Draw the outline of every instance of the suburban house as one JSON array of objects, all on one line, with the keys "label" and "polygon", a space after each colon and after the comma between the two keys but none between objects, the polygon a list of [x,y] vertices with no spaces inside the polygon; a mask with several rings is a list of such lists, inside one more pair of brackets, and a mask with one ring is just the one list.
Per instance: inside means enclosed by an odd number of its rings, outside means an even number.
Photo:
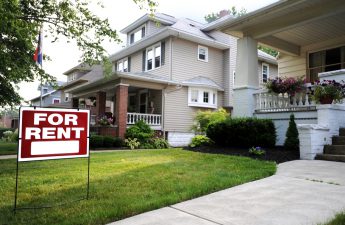
[{"label": "suburban house", "polygon": [[[56,88],[49,84],[44,84],[42,87],[42,107],[62,107],[63,104],[60,104],[64,102],[62,98],[61,97],[62,91]],[[40,106],[40,96],[38,96],[30,100],[30,104],[33,106]],[[64,82],[60,81],[58,81],[57,84],[59,86],[63,85]],[[39,91],[41,91],[41,85],[39,85],[37,89]]]},{"label": "suburban house", "polygon": [[[292,102],[281,96],[274,96],[260,89],[260,82],[257,76],[257,43],[279,50],[278,65],[279,76],[295,77],[304,76],[310,82],[320,79],[335,80],[345,80],[345,5],[343,0],[321,0],[317,1],[297,0],[283,0],[237,18],[227,17],[207,27],[205,31],[211,32],[217,30],[239,38],[237,44],[237,50],[236,76],[234,92],[233,116],[255,116],[261,118],[269,118],[274,120],[278,133],[278,143],[283,143],[289,115],[294,112],[299,131],[301,158],[306,159],[313,159],[318,153],[320,158],[334,158],[334,154],[342,155],[337,160],[345,159],[344,153],[337,150],[344,147],[339,141],[339,128],[345,127],[345,106],[340,104],[316,105],[309,100],[300,98]],[[322,155],[324,145],[338,145],[332,147],[338,151],[329,151],[329,147],[324,148],[326,154]]]},{"label": "suburban house", "polygon": [[[82,107],[91,108],[92,123],[97,124],[97,117],[106,114],[114,118],[114,127],[101,128],[97,132],[104,133],[105,128],[109,134],[123,137],[127,127],[139,120],[144,120],[154,129],[162,132],[173,146],[187,145],[193,135],[191,131],[195,114],[198,110],[215,109],[222,107],[232,112],[234,104],[233,91],[233,85],[238,78],[236,70],[237,38],[223,33],[217,30],[207,30],[207,27],[213,24],[204,24],[188,19],[180,19],[157,12],[153,18],[147,15],[141,17],[120,31],[127,35],[126,47],[110,56],[113,66],[113,73],[109,76],[104,76],[101,66],[78,65],[64,73],[68,76],[68,81],[63,88],[65,96],[73,97],[71,101],[71,107],[80,107],[82,101]],[[276,77],[278,73],[276,58],[257,49],[254,53],[256,58],[254,79],[261,85],[266,82],[268,78]]]}]

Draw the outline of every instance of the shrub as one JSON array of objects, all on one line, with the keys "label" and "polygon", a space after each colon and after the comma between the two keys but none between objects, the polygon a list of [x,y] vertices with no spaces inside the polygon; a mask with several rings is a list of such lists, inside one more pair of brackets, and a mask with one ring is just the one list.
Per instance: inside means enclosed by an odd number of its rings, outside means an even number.
[{"label": "shrub", "polygon": [[137,121],[134,125],[127,129],[126,134],[126,138],[129,139],[129,138],[132,139],[136,138],[140,143],[145,144],[143,143],[148,143],[150,139],[154,136],[154,132],[149,125],[144,122],[145,121],[139,120],[141,121]]},{"label": "shrub", "polygon": [[154,148],[157,149],[161,149],[168,148],[170,147],[168,141],[163,138],[153,138],[155,139],[151,139],[151,142]]},{"label": "shrub", "polygon": [[255,146],[272,147],[275,145],[276,137],[276,131],[274,125],[272,121],[267,119],[247,118],[229,118],[224,121],[215,123],[211,123],[208,127],[207,132],[207,136],[218,145],[236,147],[248,147]]},{"label": "shrub", "polygon": [[131,148],[131,150],[135,150],[134,149],[139,147],[140,146],[140,142],[136,139],[138,138],[132,138],[134,139],[129,138],[127,139],[125,139],[125,144],[126,142],[127,146]]},{"label": "shrub", "polygon": [[267,152],[260,147],[253,147],[249,149],[249,154],[259,156],[265,155],[266,153]]},{"label": "shrub", "polygon": [[140,144],[139,148],[142,149],[154,149],[156,148],[152,145],[154,144],[148,143],[142,143],[144,144]]},{"label": "shrub", "polygon": [[116,137],[114,138],[113,139],[113,147],[120,147],[124,146],[124,143],[123,139],[119,138],[120,137]]},{"label": "shrub", "polygon": [[93,148],[98,148],[103,147],[103,141],[104,137],[99,135],[91,135],[90,138],[90,147]]},{"label": "shrub", "polygon": [[205,133],[208,125],[212,123],[224,121],[229,115],[226,111],[225,109],[221,108],[216,111],[206,110],[208,111],[198,111],[194,119],[195,121],[195,125],[192,126],[192,130],[195,132],[200,133]]},{"label": "shrub", "polygon": [[212,141],[207,137],[203,135],[197,135],[193,137],[190,144],[188,145],[193,148],[195,147],[204,146],[210,145]]},{"label": "shrub", "polygon": [[11,142],[12,141],[12,137],[14,133],[14,132],[9,130],[4,132],[3,131],[3,135],[2,140],[6,142]]},{"label": "shrub", "polygon": [[294,115],[292,113],[290,116],[289,126],[286,133],[286,138],[284,144],[284,148],[287,150],[295,151],[299,151],[299,143],[298,132],[296,124],[294,119]]},{"label": "shrub", "polygon": [[103,139],[103,146],[101,147],[110,148],[108,147],[113,147],[114,143],[114,138],[109,136],[104,136]]},{"label": "shrub", "polygon": [[2,128],[1,126],[0,131],[0,140],[3,136],[3,133],[7,131],[12,131],[13,133],[14,129],[10,128]]}]

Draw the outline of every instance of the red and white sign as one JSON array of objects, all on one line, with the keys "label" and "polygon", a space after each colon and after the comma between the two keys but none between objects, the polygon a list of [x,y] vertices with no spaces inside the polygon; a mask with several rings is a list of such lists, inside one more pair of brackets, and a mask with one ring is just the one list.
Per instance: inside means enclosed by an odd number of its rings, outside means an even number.
[{"label": "red and white sign", "polygon": [[18,161],[29,161],[53,159],[88,157],[89,155],[89,125],[90,115],[89,110],[45,108],[21,107],[20,112],[19,139],[19,144]]}]

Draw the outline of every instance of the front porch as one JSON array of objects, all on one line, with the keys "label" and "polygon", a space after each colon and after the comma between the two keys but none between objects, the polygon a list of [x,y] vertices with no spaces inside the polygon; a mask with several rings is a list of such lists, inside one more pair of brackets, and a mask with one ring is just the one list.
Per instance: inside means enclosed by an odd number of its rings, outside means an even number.
[{"label": "front porch", "polygon": [[91,119],[90,123],[91,125],[90,131],[95,134],[107,136],[115,136],[124,137],[126,129],[136,123],[137,121],[142,120],[146,122],[154,130],[158,131],[162,130],[162,90],[159,90],[150,88],[125,85],[119,85],[114,88],[104,88],[101,90],[82,95],[75,99],[75,103],[74,107],[90,109]]}]

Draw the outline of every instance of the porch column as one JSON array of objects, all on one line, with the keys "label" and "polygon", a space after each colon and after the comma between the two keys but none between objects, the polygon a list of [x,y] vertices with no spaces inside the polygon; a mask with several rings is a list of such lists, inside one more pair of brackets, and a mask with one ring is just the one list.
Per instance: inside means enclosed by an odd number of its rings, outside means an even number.
[{"label": "porch column", "polygon": [[79,106],[79,98],[72,98],[71,103],[71,108],[78,108]]},{"label": "porch column", "polygon": [[106,92],[104,92],[100,91],[96,93],[96,114],[97,116],[102,115],[105,113],[106,103]]},{"label": "porch column", "polygon": [[115,125],[117,125],[117,135],[122,138],[126,137],[125,136],[127,125],[127,115],[128,95],[128,85],[124,84],[120,84],[115,87],[116,104],[115,111],[115,116],[116,120],[115,121]]},{"label": "porch column", "polygon": [[250,37],[244,37],[237,40],[237,52],[236,71],[235,84],[233,89],[234,91],[234,102],[233,117],[249,117],[253,116],[254,111],[255,107],[255,100],[253,94],[259,87],[258,62],[257,45],[257,41]]}]

